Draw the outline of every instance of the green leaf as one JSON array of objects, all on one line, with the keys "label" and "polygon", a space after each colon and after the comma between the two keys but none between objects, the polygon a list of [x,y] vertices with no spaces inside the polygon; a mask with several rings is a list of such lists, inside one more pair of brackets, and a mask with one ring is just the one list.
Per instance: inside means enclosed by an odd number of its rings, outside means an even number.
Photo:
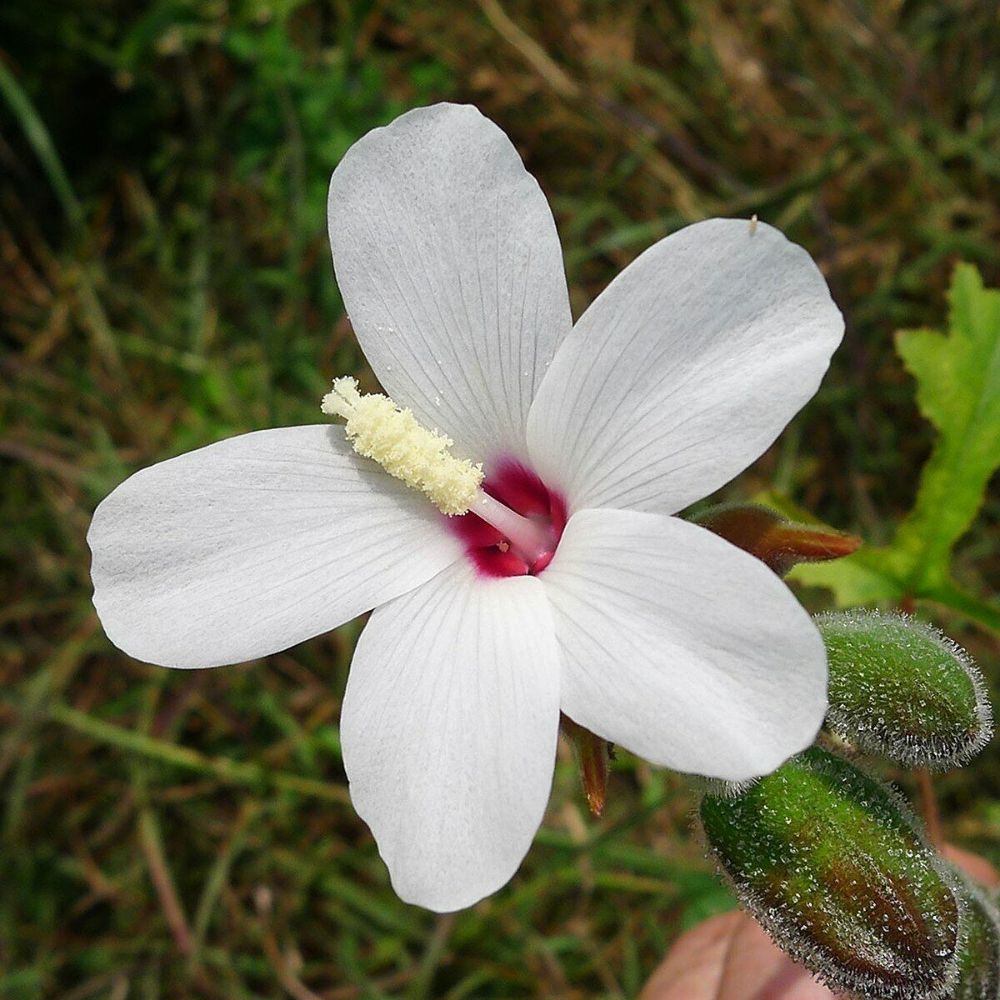
[{"label": "green leaf", "polygon": [[947,580],[951,549],[972,523],[982,503],[988,481],[1000,464],[1000,290],[985,290],[979,272],[971,265],[958,265],[951,288],[950,337],[924,330],[901,332],[897,337],[897,349],[918,385],[917,400],[921,410],[939,432],[939,438],[923,474],[916,505],[897,535],[896,546],[913,555],[908,582],[912,590],[925,589]]},{"label": "green leaf", "polygon": [[877,548],[865,546],[853,555],[833,562],[820,564],[804,564],[796,567],[788,574],[791,579],[807,585],[826,587],[833,591],[838,604],[843,607],[884,602],[898,603],[904,598],[906,592],[902,574],[896,576],[894,553],[890,548]]},{"label": "green leaf", "polygon": [[1000,607],[979,602],[958,590],[951,578],[951,553],[957,541],[970,527],[982,503],[989,479],[1000,466],[1000,290],[985,289],[977,269],[962,263],[956,269],[950,291],[949,333],[926,330],[901,331],[897,336],[897,350],[917,384],[917,405],[938,431],[934,449],[923,471],[914,507],[888,546],[866,549],[837,562],[796,567],[793,577],[802,583],[830,587],[841,605],[899,600],[908,597],[933,601],[955,609],[994,630],[1000,622]]}]

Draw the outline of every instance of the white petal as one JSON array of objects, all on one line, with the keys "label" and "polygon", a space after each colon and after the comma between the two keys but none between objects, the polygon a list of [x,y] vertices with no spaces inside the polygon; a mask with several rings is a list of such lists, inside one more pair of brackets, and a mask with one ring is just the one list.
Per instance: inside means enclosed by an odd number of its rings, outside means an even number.
[{"label": "white petal", "polygon": [[135,473],[99,505],[87,537],[93,553],[94,603],[109,638],[124,651],[142,660],[174,667],[208,667],[255,658],[290,646],[332,628],[423,583],[459,557],[461,549],[443,525],[443,517],[421,497],[352,452],[340,427],[318,425],[261,431],[226,440]]},{"label": "white petal", "polygon": [[374,130],[354,145],[334,172],[329,194],[329,227],[336,275],[354,330],[379,380],[398,404],[410,407],[422,422],[450,434],[460,456],[488,462],[502,451],[524,457],[524,425],[535,390],[559,343],[572,326],[559,240],[547,201],[505,134],[473,107],[441,104],[406,113],[387,127]]},{"label": "white petal", "polygon": [[826,659],[823,643],[809,617],[782,582],[760,562],[702,528],[668,516],[627,511],[585,510],[572,515],[551,565],[540,577],[550,598],[563,665],[562,708],[575,722],[653,762],[682,771],[737,781],[768,772],[812,742],[826,709]]},{"label": "white petal", "polygon": [[816,390],[843,332],[842,317],[831,299],[825,281],[807,253],[771,227],[742,220],[712,220],[687,227],[650,248],[617,277],[584,314],[551,365],[529,416],[528,443],[536,470],[549,485],[564,490],[572,508],[617,507],[673,513],[716,490],[758,457]]},{"label": "white petal", "polygon": [[551,786],[559,718],[559,666],[549,609],[541,583],[535,578],[480,579],[464,559],[420,588],[375,611],[360,638],[348,680],[341,721],[344,761],[354,805],[372,830],[399,897],[442,913],[468,906],[504,885],[518,868],[543,817]]}]

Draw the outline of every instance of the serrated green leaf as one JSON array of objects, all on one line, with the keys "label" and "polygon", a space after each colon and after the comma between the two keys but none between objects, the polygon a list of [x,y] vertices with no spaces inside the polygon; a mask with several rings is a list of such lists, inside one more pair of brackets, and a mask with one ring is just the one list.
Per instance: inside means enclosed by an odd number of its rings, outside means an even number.
[{"label": "serrated green leaf", "polygon": [[941,602],[995,629],[1000,608],[978,603],[957,591],[951,580],[950,563],[953,546],[968,529],[981,506],[989,479],[1000,466],[1000,290],[985,288],[976,267],[961,263],[956,269],[949,294],[949,333],[926,330],[902,331],[897,335],[897,350],[917,383],[917,404],[939,433],[931,456],[924,468],[914,507],[888,547],[862,549],[854,555],[836,562],[797,567],[792,577],[806,584],[830,587],[841,605],[897,600],[907,596]]},{"label": "serrated green leaf", "polygon": [[897,349],[918,385],[917,400],[922,413],[936,426],[939,436],[929,462],[925,466],[915,507],[900,529],[894,547],[913,554],[909,578],[910,590],[926,590],[948,579],[949,558],[953,546],[971,524],[982,503],[988,481],[1000,464],[1000,290],[985,289],[977,269],[970,265],[958,265],[951,288],[950,336],[946,337],[928,330],[904,331],[897,335]]}]

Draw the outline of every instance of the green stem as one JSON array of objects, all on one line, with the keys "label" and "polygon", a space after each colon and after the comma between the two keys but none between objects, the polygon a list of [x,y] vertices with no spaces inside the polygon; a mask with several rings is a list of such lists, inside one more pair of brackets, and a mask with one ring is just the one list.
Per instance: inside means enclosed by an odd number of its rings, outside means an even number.
[{"label": "green stem", "polygon": [[950,609],[991,631],[1000,635],[1000,606],[982,600],[966,592],[951,582],[935,587],[933,592],[921,595],[924,599]]},{"label": "green stem", "polygon": [[[84,211],[59,157],[48,130],[22,86],[0,58],[0,96],[7,104],[21,127],[41,166],[78,242],[82,242],[84,235]],[[113,371],[123,379],[124,374],[114,335],[96,289],[91,265],[81,259],[77,267],[69,270],[76,283],[82,320],[93,336],[98,348],[108,361]]]},{"label": "green stem", "polygon": [[224,757],[210,757],[190,748],[180,746],[139,733],[95,718],[71,707],[57,704],[49,707],[46,714],[50,720],[99,742],[185,769],[211,775],[224,783],[259,788],[269,788],[313,797],[340,804],[350,803],[347,790],[339,786],[285,772],[272,771],[253,763],[238,762]]},{"label": "green stem", "polygon": [[0,58],[0,93],[20,125],[29,143],[33,149],[66,216],[75,229],[83,223],[83,211],[45,125],[23,88]]}]

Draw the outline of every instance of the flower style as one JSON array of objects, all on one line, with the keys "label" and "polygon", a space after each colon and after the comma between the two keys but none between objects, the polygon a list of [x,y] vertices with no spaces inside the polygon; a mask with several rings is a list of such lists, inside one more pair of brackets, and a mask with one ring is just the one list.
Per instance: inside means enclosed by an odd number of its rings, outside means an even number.
[{"label": "flower style", "polygon": [[[399,896],[440,912],[466,907],[504,884],[518,868],[542,819],[551,786],[560,714],[661,766],[735,781],[766,773],[812,742],[826,707],[826,659],[818,632],[785,585],[764,565],[707,530],[672,515],[723,485],[763,452],[816,389],[843,332],[842,320],[810,256],[771,227],[742,220],[713,220],[689,226],[646,250],[572,323],[560,246],[548,203],[504,133],[472,107],[443,104],[410,112],[359,140],[332,175],[328,214],[335,272],[358,339],[393,404],[358,394],[353,380],[337,380],[325,408],[347,417],[350,437],[395,468],[402,481],[354,450],[340,424],[280,428],[239,436],[139,471],[100,504],[90,531],[96,606],[110,640],[138,659],[173,667],[209,667],[274,653],[375,609],[357,644],[343,705],[340,735],[353,802],[372,830]],[[414,427],[446,433],[465,475],[463,499],[446,516],[420,492],[429,454],[446,454],[440,436],[412,469],[404,453]],[[368,411],[388,413],[389,437],[367,427]]]}]

